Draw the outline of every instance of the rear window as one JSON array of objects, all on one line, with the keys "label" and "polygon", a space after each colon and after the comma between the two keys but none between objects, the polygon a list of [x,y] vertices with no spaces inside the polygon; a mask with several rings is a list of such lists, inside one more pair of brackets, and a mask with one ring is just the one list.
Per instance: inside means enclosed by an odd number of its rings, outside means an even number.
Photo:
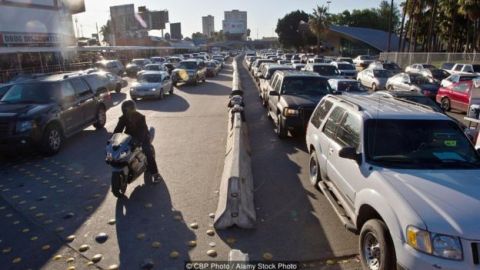
[{"label": "rear window", "polygon": [[473,65],[473,71],[477,73],[480,73],[480,65]]},{"label": "rear window", "polygon": [[355,70],[355,69],[352,65],[346,64],[338,64],[338,69],[343,70]]},{"label": "rear window", "polygon": [[337,68],[336,68],[333,66],[323,65],[319,65],[321,66],[314,66],[313,69],[316,72],[321,75],[326,76],[332,76],[339,75]]}]

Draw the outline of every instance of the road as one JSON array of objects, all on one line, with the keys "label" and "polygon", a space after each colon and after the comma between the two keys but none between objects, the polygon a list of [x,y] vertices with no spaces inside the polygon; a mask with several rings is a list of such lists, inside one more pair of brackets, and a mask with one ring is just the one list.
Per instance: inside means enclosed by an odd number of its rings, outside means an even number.
[{"label": "road", "polygon": [[[230,229],[211,233],[213,222],[211,215],[216,210],[220,177],[222,173],[226,139],[227,119],[226,101],[231,89],[232,69],[228,65],[220,75],[198,86],[181,86],[162,101],[137,101],[139,111],[147,116],[147,123],[156,128],[155,145],[158,165],[165,181],[157,185],[145,185],[142,178],[130,185],[127,191],[128,199],[118,200],[110,193],[110,169],[104,162],[104,147],[121,113],[119,104],[128,97],[126,87],[120,94],[113,94],[116,106],[108,111],[106,129],[98,131],[90,128],[69,139],[58,155],[46,158],[33,153],[22,155],[19,159],[4,161],[0,165],[0,249],[0,263],[3,269],[184,269],[184,261],[227,260],[230,249],[238,249],[248,254],[251,260],[271,259],[301,261],[305,269],[358,269],[356,236],[344,229],[323,195],[307,183],[307,156],[302,139],[278,140],[258,101],[252,80],[242,67],[241,78],[246,90],[246,115],[250,134],[257,214],[257,228],[253,230]],[[207,250],[215,250],[216,256],[207,256]]]}]

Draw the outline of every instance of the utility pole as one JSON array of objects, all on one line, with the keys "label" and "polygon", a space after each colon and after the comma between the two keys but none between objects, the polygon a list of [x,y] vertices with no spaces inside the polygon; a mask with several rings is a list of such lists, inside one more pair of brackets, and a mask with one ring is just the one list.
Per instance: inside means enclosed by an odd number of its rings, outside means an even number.
[{"label": "utility pole", "polygon": [[75,23],[76,37],[78,38],[80,35],[78,25],[78,18],[75,18]]},{"label": "utility pole", "polygon": [[96,21],[96,27],[97,37],[97,41],[100,45],[99,31],[98,27],[98,23]]},{"label": "utility pole", "polygon": [[389,30],[388,39],[387,52],[390,52],[391,50],[391,34],[392,36],[393,14],[394,10],[392,9],[394,8],[393,3],[394,5],[393,0],[391,0],[390,11],[389,19],[388,30]]}]

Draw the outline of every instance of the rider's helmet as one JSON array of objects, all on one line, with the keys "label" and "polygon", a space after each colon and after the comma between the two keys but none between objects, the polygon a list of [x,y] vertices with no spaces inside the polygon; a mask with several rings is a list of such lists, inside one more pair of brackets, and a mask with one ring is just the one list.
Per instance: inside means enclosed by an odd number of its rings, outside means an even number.
[{"label": "rider's helmet", "polygon": [[121,107],[123,115],[126,116],[130,114],[131,113],[136,111],[136,105],[134,101],[132,100],[127,100],[123,102]]}]

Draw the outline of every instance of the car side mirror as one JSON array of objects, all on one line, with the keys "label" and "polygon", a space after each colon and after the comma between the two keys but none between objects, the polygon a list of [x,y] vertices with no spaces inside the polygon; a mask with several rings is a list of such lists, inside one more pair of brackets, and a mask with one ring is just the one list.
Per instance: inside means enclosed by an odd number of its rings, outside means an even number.
[{"label": "car side mirror", "polygon": [[275,91],[270,91],[269,94],[271,96],[279,96],[279,93]]},{"label": "car side mirror", "polygon": [[357,152],[356,148],[352,147],[343,147],[339,152],[339,157],[356,161],[358,165],[360,165],[362,161],[362,157],[361,154],[357,153]]}]

